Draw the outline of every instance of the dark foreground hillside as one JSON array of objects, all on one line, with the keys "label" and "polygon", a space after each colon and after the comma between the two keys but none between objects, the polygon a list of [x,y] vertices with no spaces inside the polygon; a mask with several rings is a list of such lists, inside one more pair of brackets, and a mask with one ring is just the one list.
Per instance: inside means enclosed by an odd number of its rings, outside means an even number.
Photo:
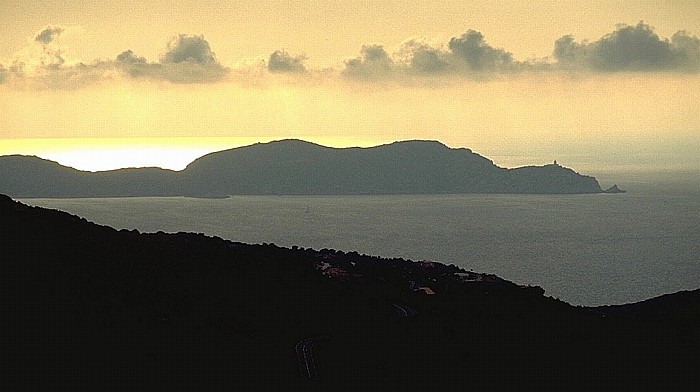
[{"label": "dark foreground hillside", "polygon": [[99,226],[63,212],[30,207],[0,195],[0,246],[3,328],[2,364],[11,390],[32,386],[50,390],[84,386],[96,389],[146,387],[159,390],[256,389],[273,386],[274,390],[406,390],[516,390],[569,389],[608,390],[655,386],[664,390],[693,389],[700,357],[700,290],[683,292],[632,305],[594,308],[575,307],[543,295],[542,288],[517,285],[494,276],[473,273],[437,263],[378,258],[333,250],[287,249],[270,244],[249,245],[197,234],[145,234]]}]

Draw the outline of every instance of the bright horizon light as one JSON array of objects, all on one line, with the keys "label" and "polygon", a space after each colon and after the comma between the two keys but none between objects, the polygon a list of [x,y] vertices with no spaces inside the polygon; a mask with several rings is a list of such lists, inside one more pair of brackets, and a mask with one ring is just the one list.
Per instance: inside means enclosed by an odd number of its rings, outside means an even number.
[{"label": "bright horizon light", "polygon": [[[125,168],[156,167],[177,171],[182,170],[194,160],[210,153],[261,143],[287,139],[298,139],[333,148],[370,147],[391,143],[398,140],[391,139],[342,137],[219,137],[123,138],[4,139],[0,145],[0,155],[22,155],[35,156],[83,171],[105,171]],[[601,151],[596,156],[586,152],[575,152],[575,148],[527,150],[508,150],[497,144],[489,148],[477,149],[436,139],[423,139],[419,140],[436,140],[451,148],[470,148],[473,152],[492,160],[498,167],[511,168],[551,163],[556,158],[560,164],[585,174],[637,172],[654,173],[687,173],[700,172],[700,156],[694,155],[697,146],[679,141],[675,144],[655,151],[646,147],[650,142],[642,143],[638,146],[621,145]],[[679,154],[685,156],[689,163],[675,159]],[[635,156],[633,160],[628,160],[627,155]]]},{"label": "bright horizon light", "polygon": [[0,25],[4,33],[0,45],[0,154],[36,155],[87,171],[149,166],[179,170],[203,154],[260,142],[296,138],[332,147],[371,146],[399,140],[435,140],[454,148],[466,147],[504,167],[550,164],[554,159],[579,171],[620,171],[636,169],[700,171],[700,3],[682,0],[619,2],[602,1],[492,0],[424,2],[377,1],[373,3],[300,0],[292,7],[281,2],[267,2],[261,14],[259,1],[243,0],[231,4],[206,0],[194,2],[64,1],[55,3],[3,0]]},{"label": "bright horizon light", "polygon": [[157,167],[176,171],[183,170],[189,163],[202,156],[210,153],[254,144],[286,139],[299,139],[330,147],[340,148],[351,147],[370,147],[392,142],[394,140],[362,139],[349,137],[188,137],[173,138],[92,138],[70,139],[18,139],[4,140],[0,148],[0,155],[31,155],[57,162],[62,165],[85,171],[103,171],[125,168],[148,167]]}]

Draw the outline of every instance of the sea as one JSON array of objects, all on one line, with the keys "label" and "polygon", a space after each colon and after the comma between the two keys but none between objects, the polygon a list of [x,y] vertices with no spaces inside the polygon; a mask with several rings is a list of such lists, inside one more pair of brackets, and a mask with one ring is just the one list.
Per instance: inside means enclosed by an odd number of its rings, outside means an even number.
[{"label": "sea", "polygon": [[469,271],[494,274],[518,284],[542,286],[548,295],[575,305],[589,306],[630,303],[677,291],[700,288],[700,177],[695,173],[624,176],[618,174],[608,176],[620,178],[619,186],[629,192],[622,194],[560,195],[493,195],[471,194],[443,195],[303,196],[236,196],[220,199],[173,197],[73,199],[20,199],[27,204],[62,210],[117,229],[136,229],[142,232],[194,232],[246,243],[271,243],[281,246],[339,250],[377,256],[436,261],[457,266]]}]

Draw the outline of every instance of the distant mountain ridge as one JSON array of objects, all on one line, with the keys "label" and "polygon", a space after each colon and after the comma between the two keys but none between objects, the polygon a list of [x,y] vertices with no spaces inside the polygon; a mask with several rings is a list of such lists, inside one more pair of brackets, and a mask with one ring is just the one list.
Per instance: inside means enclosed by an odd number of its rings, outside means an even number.
[{"label": "distant mountain ridge", "polygon": [[28,156],[0,156],[0,191],[14,197],[95,197],[174,196],[216,197],[231,195],[336,195],[391,194],[504,193],[559,194],[602,193],[602,189],[597,180],[556,164],[508,169],[498,167],[492,161],[465,148],[450,148],[436,141],[404,141],[367,148],[331,148],[300,140],[291,139],[266,143],[262,143],[211,153],[198,158],[180,172],[156,168],[135,168],[98,172],[86,172],[63,166],[55,162]]}]

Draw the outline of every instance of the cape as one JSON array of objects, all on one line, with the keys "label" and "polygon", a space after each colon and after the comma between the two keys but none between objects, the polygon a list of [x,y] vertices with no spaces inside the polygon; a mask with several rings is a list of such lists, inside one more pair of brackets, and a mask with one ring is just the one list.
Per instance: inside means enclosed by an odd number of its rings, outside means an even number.
[{"label": "cape", "polygon": [[299,140],[284,140],[257,144],[208,154],[194,161],[181,171],[174,171],[157,168],[132,168],[98,172],[81,171],[36,157],[12,155],[0,157],[0,191],[13,197],[100,197],[167,196],[223,197],[231,195],[334,195],[503,193],[556,194],[602,193],[602,189],[594,177],[582,175],[571,169],[555,164],[507,169],[496,166],[492,161],[465,148],[450,148],[436,141],[405,141],[367,148],[330,148]]}]

